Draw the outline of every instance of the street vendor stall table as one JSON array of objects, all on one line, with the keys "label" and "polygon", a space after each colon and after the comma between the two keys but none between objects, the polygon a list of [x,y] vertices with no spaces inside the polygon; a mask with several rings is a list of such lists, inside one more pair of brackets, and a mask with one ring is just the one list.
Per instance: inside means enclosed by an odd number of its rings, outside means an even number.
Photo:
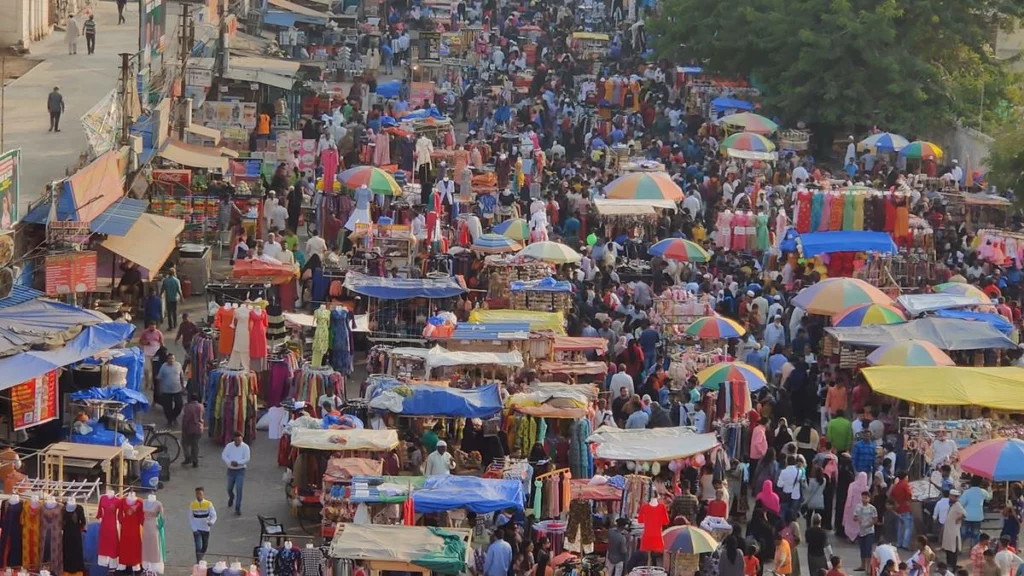
[{"label": "street vendor stall table", "polygon": [[156,448],[148,446],[138,446],[128,455],[122,447],[115,447],[83,444],[68,442],[59,442],[44,449],[39,455],[42,464],[43,478],[48,481],[61,481],[65,479],[65,475],[71,471],[91,477],[103,477],[106,487],[117,490],[127,487],[126,481],[138,477],[138,466],[141,461],[151,456],[156,452]]},{"label": "street vendor stall table", "polygon": [[349,562],[360,561],[370,576],[381,576],[382,572],[409,572],[428,576],[433,572],[454,575],[465,573],[471,562],[472,530],[456,528],[433,528],[412,526],[360,525],[346,524],[338,530],[330,546],[330,557],[336,561]]}]

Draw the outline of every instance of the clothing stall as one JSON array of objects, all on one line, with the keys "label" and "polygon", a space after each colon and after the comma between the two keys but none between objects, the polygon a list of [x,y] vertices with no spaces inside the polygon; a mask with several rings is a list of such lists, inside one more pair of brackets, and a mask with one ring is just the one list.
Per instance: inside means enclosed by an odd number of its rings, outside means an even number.
[{"label": "clothing stall", "polygon": [[242,432],[244,441],[251,442],[256,439],[256,423],[258,415],[259,385],[256,372],[248,369],[236,369],[221,367],[210,372],[207,380],[206,399],[206,421],[208,425],[208,436],[219,444],[224,445],[231,441],[234,431]]}]

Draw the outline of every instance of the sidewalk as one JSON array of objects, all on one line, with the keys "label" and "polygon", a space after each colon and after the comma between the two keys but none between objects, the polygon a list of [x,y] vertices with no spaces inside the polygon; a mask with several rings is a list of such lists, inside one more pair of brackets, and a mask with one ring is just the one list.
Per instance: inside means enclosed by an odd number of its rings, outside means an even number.
[{"label": "sidewalk", "polygon": [[[97,24],[96,54],[88,55],[84,35],[79,38],[77,55],[68,55],[63,31],[57,30],[41,42],[33,43],[31,58],[44,61],[22,77],[8,84],[5,91],[4,142],[6,149],[22,148],[20,213],[25,214],[29,203],[39,197],[49,181],[64,178],[66,169],[74,167],[87,145],[80,117],[118,85],[121,52],[135,53],[138,49],[138,3],[129,2],[125,10],[126,23],[118,26],[116,3],[107,1],[93,0],[92,6]],[[61,119],[61,133],[48,133],[49,119],[46,107],[46,96],[55,86],[59,86],[64,97],[66,110]]]}]

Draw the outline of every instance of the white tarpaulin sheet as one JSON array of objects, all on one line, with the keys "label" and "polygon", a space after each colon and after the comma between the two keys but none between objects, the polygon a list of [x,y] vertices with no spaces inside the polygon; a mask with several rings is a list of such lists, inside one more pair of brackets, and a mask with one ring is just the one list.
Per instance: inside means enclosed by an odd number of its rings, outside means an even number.
[{"label": "white tarpaulin sheet", "polygon": [[902,295],[897,298],[897,303],[905,309],[913,316],[926,312],[940,310],[956,308],[970,307],[979,305],[978,299],[973,297],[957,295],[937,293],[933,294]]},{"label": "white tarpaulin sheet", "polygon": [[840,343],[852,346],[877,347],[910,339],[929,341],[943,351],[958,350],[1007,349],[1016,348],[1016,344],[988,323],[970,320],[934,317],[924,317],[903,324],[885,325],[872,325],[840,328],[834,327],[826,328],[826,332],[836,338]]},{"label": "white tarpaulin sheet", "polygon": [[355,450],[386,451],[398,446],[399,442],[396,430],[379,430],[363,429],[341,430],[325,430],[298,428],[293,428],[291,432],[291,446],[297,448],[330,451],[346,451]]},{"label": "white tarpaulin sheet", "polygon": [[[349,523],[343,525],[331,543],[330,556],[337,559],[368,560],[404,562],[411,562],[441,551],[444,545],[444,539],[435,535],[426,527],[397,525],[360,525]],[[461,534],[468,539],[471,535],[470,530],[445,528],[446,531]],[[469,541],[465,549],[470,550]]]},{"label": "white tarpaulin sheet", "polygon": [[457,352],[449,351],[439,346],[435,346],[426,353],[425,359],[428,370],[433,368],[444,367],[474,365],[496,365],[520,368],[524,365],[522,355],[517,351],[506,353],[474,352]]},{"label": "white tarpaulin sheet", "polygon": [[639,461],[643,462],[664,461],[690,457],[707,451],[719,445],[715,433],[699,434],[687,427],[678,427],[636,430],[626,430],[602,427],[588,437],[587,442],[597,445],[595,456],[602,459],[625,461]]},{"label": "white tarpaulin sheet", "polygon": [[657,200],[659,199],[641,200],[618,199],[598,198],[593,202],[600,213],[605,206],[614,206],[619,207],[619,209],[631,207],[635,208],[638,207],[652,207],[661,210],[667,210],[678,211],[678,206],[673,200]]}]

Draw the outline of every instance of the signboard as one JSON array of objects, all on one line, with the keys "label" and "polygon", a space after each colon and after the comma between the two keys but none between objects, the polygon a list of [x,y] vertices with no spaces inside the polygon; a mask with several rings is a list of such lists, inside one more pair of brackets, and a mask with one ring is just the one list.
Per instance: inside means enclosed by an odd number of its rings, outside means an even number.
[{"label": "signboard", "polygon": [[152,58],[162,53],[164,45],[167,9],[165,0],[142,0],[140,6],[140,28],[139,47],[144,65],[150,63]]},{"label": "signboard", "polygon": [[186,86],[205,88],[211,88],[213,79],[213,71],[211,68],[201,67],[197,65],[189,65],[186,69]]},{"label": "signboard", "polygon": [[183,169],[154,169],[152,172],[152,178],[153,182],[168,184],[178,185],[186,187],[190,187],[192,174],[191,170]]},{"label": "signboard", "polygon": [[355,235],[360,237],[372,234],[375,238],[395,238],[408,239],[412,237],[411,225],[385,225],[362,223],[356,223]]},{"label": "signboard", "polygon": [[10,230],[14,224],[18,222],[19,217],[20,183],[20,162],[21,156],[20,149],[14,149],[0,155],[0,230]]},{"label": "signboard", "polygon": [[94,250],[46,256],[44,265],[46,276],[46,295],[51,296],[57,296],[65,294],[95,291],[97,286],[97,254]]},{"label": "signboard", "polygon": [[14,386],[11,390],[12,424],[14,430],[23,430],[53,420],[57,418],[57,371],[54,370],[43,375]]},{"label": "signboard", "polygon": [[433,82],[410,82],[409,101],[410,108],[415,109],[423,105],[425,100],[429,102],[428,107],[433,104],[434,99],[435,85]]},{"label": "signboard", "polygon": [[52,245],[55,244],[68,244],[81,245],[88,242],[90,235],[90,223],[79,221],[54,221],[48,223],[46,229],[48,242]]},{"label": "signboard", "polygon": [[257,104],[250,102],[205,102],[202,108],[202,115],[199,123],[206,126],[220,129],[229,128],[243,128],[250,131],[256,127],[257,117]]}]

